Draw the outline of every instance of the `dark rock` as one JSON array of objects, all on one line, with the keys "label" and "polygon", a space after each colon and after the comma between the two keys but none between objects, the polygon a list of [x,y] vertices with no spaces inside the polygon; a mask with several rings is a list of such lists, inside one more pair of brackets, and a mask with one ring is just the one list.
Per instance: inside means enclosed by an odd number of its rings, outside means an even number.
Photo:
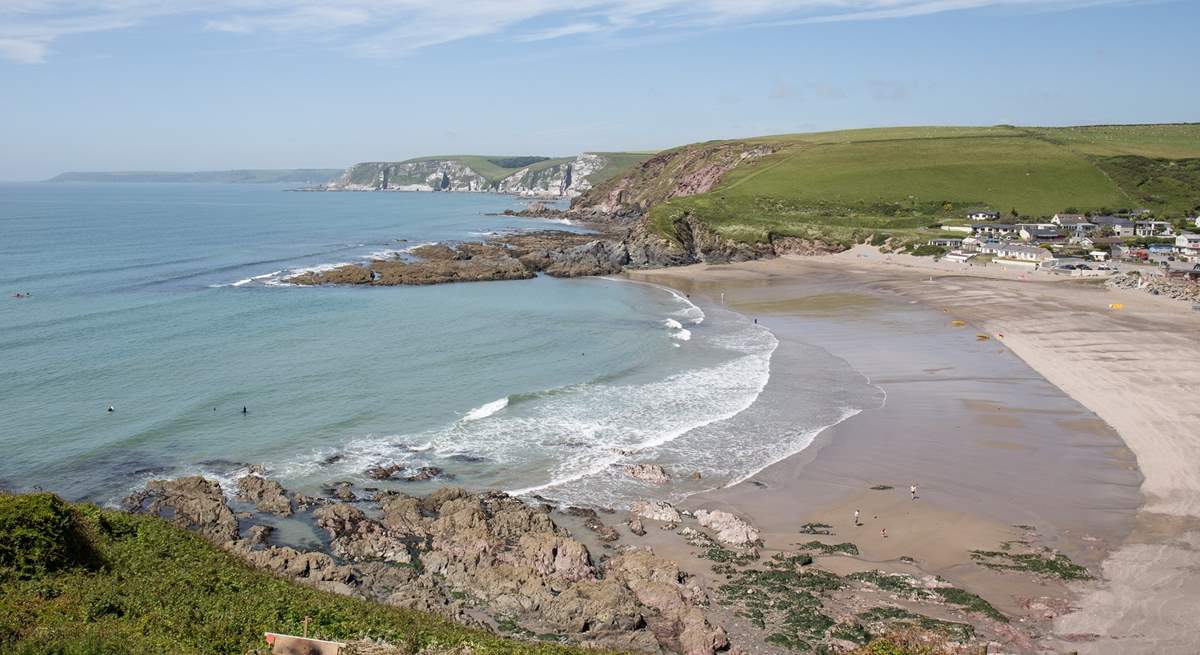
[{"label": "dark rock", "polygon": [[613,527],[603,524],[597,517],[593,516],[585,520],[584,526],[597,534],[602,542],[612,542],[619,540],[619,534]]},{"label": "dark rock", "polygon": [[630,260],[626,244],[615,240],[595,240],[584,244],[558,252],[552,257],[553,261],[543,269],[547,274],[558,277],[573,277],[618,274]]},{"label": "dark rock", "polygon": [[270,535],[275,531],[271,526],[259,525],[254,525],[249,528],[246,540],[252,545],[262,545],[267,543]]},{"label": "dark rock", "polygon": [[415,474],[404,478],[407,482],[427,481],[444,475],[444,470],[438,467],[427,466],[418,468]]},{"label": "dark rock", "polygon": [[237,497],[241,500],[254,503],[257,510],[286,517],[293,514],[292,505],[283,487],[276,481],[263,478],[256,475],[247,475],[237,480]]},{"label": "dark rock", "polygon": [[376,465],[369,468],[365,471],[365,475],[373,479],[380,480],[385,480],[390,478],[395,474],[404,470],[405,466],[395,463],[388,465]]},{"label": "dark rock", "polygon": [[565,513],[571,516],[587,518],[594,518],[598,515],[594,509],[586,508],[575,506],[569,506],[565,511]]},{"label": "dark rock", "polygon": [[332,496],[338,500],[349,501],[357,500],[357,495],[352,490],[352,485],[347,482],[340,482],[332,491]]},{"label": "dark rock", "polygon": [[211,541],[222,544],[237,540],[239,536],[238,521],[226,501],[219,483],[199,476],[193,476],[172,480],[154,480],[147,483],[145,489],[128,497],[124,504],[127,510],[161,516],[182,527],[194,530]]}]

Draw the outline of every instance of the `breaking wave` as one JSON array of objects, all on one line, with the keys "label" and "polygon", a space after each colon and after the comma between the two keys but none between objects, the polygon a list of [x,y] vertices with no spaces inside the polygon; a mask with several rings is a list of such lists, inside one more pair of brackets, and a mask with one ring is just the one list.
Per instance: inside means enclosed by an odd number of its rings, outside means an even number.
[{"label": "breaking wave", "polygon": [[472,410],[465,415],[463,421],[475,421],[483,419],[493,415],[506,408],[509,404],[509,398],[505,397],[485,404]]}]

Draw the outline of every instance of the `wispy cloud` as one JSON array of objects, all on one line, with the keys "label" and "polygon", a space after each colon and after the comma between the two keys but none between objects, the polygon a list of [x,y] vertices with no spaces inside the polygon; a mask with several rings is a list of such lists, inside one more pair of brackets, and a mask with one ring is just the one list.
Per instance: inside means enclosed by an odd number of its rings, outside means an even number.
[{"label": "wispy cloud", "polygon": [[113,31],[144,25],[169,17],[194,22],[196,29],[253,38],[257,35],[286,34],[296,43],[314,42],[364,56],[391,56],[444,43],[486,37],[528,42],[621,32],[665,32],[734,27],[753,27],[849,21],[898,19],[936,13],[998,7],[1026,11],[1074,9],[1103,4],[1127,4],[1139,0],[577,0],[567,9],[559,0],[459,0],[451,4],[435,0],[343,0],[335,5],[321,0],[0,0],[0,57],[20,63],[40,63],[52,56],[55,44],[75,34]]}]

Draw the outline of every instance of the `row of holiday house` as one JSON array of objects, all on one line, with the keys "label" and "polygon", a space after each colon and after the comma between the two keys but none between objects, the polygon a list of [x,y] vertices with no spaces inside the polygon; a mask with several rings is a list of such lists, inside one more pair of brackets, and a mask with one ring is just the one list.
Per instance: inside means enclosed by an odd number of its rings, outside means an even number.
[{"label": "row of holiday house", "polygon": [[[1185,232],[1176,234],[1172,223],[1155,220],[1139,220],[1121,216],[1087,216],[1079,214],[1057,214],[1045,223],[1006,223],[992,222],[999,216],[994,212],[974,212],[967,217],[975,223],[963,226],[947,225],[941,227],[946,232],[957,232],[969,235],[961,238],[943,238],[931,240],[929,244],[943,247],[951,251],[945,258],[954,261],[965,261],[977,255],[989,255],[999,260],[1034,266],[1054,265],[1057,259],[1056,252],[1066,248],[1086,252],[1089,258],[1098,261],[1110,259],[1150,259],[1168,257],[1185,262],[1200,262],[1200,234]],[[1128,247],[1123,240],[1131,237],[1150,237],[1174,240],[1139,248]],[[1189,218],[1189,223],[1200,227],[1200,218]]]}]

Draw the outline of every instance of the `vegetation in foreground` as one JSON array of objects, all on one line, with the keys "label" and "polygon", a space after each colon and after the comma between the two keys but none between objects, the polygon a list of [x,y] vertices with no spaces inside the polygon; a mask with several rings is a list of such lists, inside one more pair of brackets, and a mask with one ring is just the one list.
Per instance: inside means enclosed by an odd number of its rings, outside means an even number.
[{"label": "vegetation in foreground", "polygon": [[66,503],[55,496],[46,494],[0,496],[0,652],[18,655],[160,653],[245,653],[264,646],[263,631],[300,634],[305,617],[311,617],[309,635],[341,640],[372,638],[403,645],[406,653],[419,653],[462,645],[479,654],[532,653],[545,655],[590,652],[565,646],[508,640],[428,615],[318,591],[259,572],[198,537],[155,518]]},{"label": "vegetation in foreground", "polygon": [[[767,642],[783,649],[800,652],[831,652],[831,642],[849,642],[863,646],[854,653],[935,653],[954,652],[970,646],[976,629],[968,623],[934,618],[890,604],[873,606],[850,617],[831,608],[838,593],[867,601],[878,594],[862,592],[874,589],[893,598],[946,606],[965,614],[983,617],[1001,624],[1009,620],[979,595],[951,586],[923,585],[911,576],[872,570],[841,576],[811,566],[814,558],[805,551],[791,554],[776,554],[760,567],[749,567],[747,562],[733,562],[712,567],[714,571],[727,579],[718,590],[723,603],[764,633]],[[854,544],[827,545],[816,541],[801,545],[801,549],[824,555],[858,552]]]},{"label": "vegetation in foreground", "polygon": [[[651,223],[657,232],[673,239],[673,222],[686,214],[701,219],[725,238],[746,243],[764,243],[774,236],[794,236],[845,245],[881,235],[898,239],[935,236],[942,221],[962,218],[970,210],[988,208],[1001,212],[1006,218],[1043,217],[1069,210],[1101,212],[1146,208],[1161,216],[1178,216],[1200,209],[1200,124],[1067,127],[1063,128],[983,127],[890,128],[766,137],[739,142],[712,142],[677,148],[694,173],[729,158],[728,150],[768,149],[772,153],[736,163],[710,192],[676,197],[665,191],[649,202]],[[674,171],[670,163],[645,180],[633,180],[632,189],[665,187],[690,171]]]}]

